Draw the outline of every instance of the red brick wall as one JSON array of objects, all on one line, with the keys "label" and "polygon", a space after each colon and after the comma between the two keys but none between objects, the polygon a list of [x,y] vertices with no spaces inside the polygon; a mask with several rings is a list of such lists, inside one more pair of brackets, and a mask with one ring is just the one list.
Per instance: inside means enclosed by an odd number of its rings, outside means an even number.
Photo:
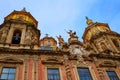
[{"label": "red brick wall", "polygon": [[63,80],[66,80],[66,74],[65,67],[66,66],[62,65],[62,72]]},{"label": "red brick wall", "polygon": [[44,80],[44,69],[42,63],[42,61],[40,59],[38,62],[38,80]]},{"label": "red brick wall", "polygon": [[19,69],[18,76],[18,80],[22,80],[22,76],[23,68],[23,64],[21,64]]},{"label": "red brick wall", "polygon": [[75,77],[75,75],[72,67],[72,63],[73,62],[69,61],[69,65],[72,77],[72,80],[76,80]]},{"label": "red brick wall", "polygon": [[32,80],[32,74],[33,64],[33,60],[31,58],[29,61],[29,67],[28,76],[28,80]]},{"label": "red brick wall", "polygon": [[91,63],[93,69],[97,78],[97,80],[101,80],[99,76],[98,72],[94,63]]},{"label": "red brick wall", "polygon": [[116,70],[118,76],[120,76],[120,69],[118,67]]}]

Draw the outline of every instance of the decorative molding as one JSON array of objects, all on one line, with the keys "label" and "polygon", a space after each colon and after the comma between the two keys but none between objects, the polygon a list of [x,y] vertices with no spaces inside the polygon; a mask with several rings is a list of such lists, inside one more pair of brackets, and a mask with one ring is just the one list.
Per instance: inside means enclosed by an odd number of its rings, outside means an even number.
[{"label": "decorative molding", "polygon": [[63,64],[63,62],[59,60],[58,59],[56,56],[53,56],[49,57],[45,60],[42,61],[43,64]]},{"label": "decorative molding", "polygon": [[3,57],[5,58],[0,58],[0,63],[6,63],[19,64],[23,64],[23,60],[17,59],[19,58],[11,57]]},{"label": "decorative molding", "polygon": [[108,60],[106,61],[104,61],[100,64],[98,65],[101,67],[117,67],[116,63],[112,61]]}]

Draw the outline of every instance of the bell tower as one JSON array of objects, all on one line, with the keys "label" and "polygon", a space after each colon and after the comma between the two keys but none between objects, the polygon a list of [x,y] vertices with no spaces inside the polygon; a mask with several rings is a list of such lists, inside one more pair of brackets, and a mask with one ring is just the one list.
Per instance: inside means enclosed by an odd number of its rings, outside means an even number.
[{"label": "bell tower", "polygon": [[17,49],[15,48],[20,49],[26,49],[35,48],[35,46],[38,46],[39,42],[40,31],[37,29],[37,25],[38,23],[36,19],[28,12],[24,9],[26,8],[22,9],[21,11],[17,11],[15,10],[7,16],[5,17],[4,22],[1,26],[0,24],[0,34],[1,32],[0,38],[1,36],[0,41],[0,47],[3,47]]},{"label": "bell tower", "polygon": [[86,47],[94,49],[97,53],[98,53],[102,52],[101,53],[113,51],[114,52],[119,52],[120,50],[120,44],[119,37],[120,35],[117,33],[110,30],[112,29],[110,29],[108,24],[104,23],[96,22],[92,22],[92,20],[87,18],[86,17],[87,21],[86,19],[87,27],[88,28],[86,28],[82,38],[83,38],[83,41]]}]

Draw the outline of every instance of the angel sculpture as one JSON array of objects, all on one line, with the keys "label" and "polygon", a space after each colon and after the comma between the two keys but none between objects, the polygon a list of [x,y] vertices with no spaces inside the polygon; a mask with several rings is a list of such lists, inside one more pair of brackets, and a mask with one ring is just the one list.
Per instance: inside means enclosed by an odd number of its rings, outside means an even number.
[{"label": "angel sculpture", "polygon": [[69,30],[69,32],[66,32],[70,35],[70,39],[71,38],[75,37],[76,33],[77,32],[72,32],[72,30]]},{"label": "angel sculpture", "polygon": [[58,39],[60,47],[61,45],[62,47],[62,45],[64,42],[64,40],[61,36],[60,34],[58,38],[58,36],[56,36]]}]

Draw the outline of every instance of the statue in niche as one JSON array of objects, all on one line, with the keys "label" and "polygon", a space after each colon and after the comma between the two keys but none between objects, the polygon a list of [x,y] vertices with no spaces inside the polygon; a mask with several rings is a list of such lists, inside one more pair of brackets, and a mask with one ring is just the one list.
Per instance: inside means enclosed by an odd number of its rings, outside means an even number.
[{"label": "statue in niche", "polygon": [[69,34],[70,38],[72,38],[76,37],[75,34],[76,36],[76,32],[74,32],[71,30],[68,31],[70,32],[66,32]]},{"label": "statue in niche", "polygon": [[31,44],[32,34],[30,29],[28,29],[26,35],[25,44]]},{"label": "statue in niche", "polygon": [[5,42],[7,35],[8,31],[8,27],[6,27],[2,30],[2,34],[1,37],[0,42]]},{"label": "statue in niche", "polygon": [[64,42],[64,40],[61,36],[60,34],[58,38],[58,36],[56,36],[59,42],[59,45],[62,46]]},{"label": "statue in niche", "polygon": [[38,43],[38,39],[36,35],[32,37],[32,42],[33,44],[37,44]]}]

